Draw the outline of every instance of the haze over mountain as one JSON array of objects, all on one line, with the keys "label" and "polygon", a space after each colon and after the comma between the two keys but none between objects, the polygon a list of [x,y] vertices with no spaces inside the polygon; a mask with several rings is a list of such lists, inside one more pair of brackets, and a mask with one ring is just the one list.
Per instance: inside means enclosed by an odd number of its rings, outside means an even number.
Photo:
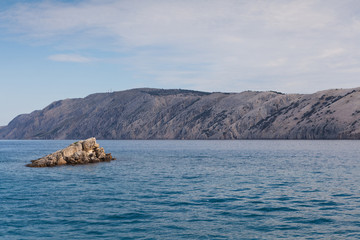
[{"label": "haze over mountain", "polygon": [[94,136],[98,139],[360,139],[360,88],[327,90],[309,94],[285,94],[271,91],[267,92],[249,91],[238,93],[203,92],[187,90],[174,89],[168,90],[143,88],[109,93],[96,93],[83,98],[61,100],[52,103],[42,110],[38,110],[28,114],[19,115],[6,126],[0,128],[0,138],[5,139],[83,139]]}]

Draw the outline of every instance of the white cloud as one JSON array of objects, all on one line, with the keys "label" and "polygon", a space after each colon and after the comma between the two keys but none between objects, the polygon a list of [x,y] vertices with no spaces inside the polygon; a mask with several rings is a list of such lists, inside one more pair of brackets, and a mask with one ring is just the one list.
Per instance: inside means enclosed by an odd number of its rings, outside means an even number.
[{"label": "white cloud", "polygon": [[48,57],[49,60],[60,62],[70,62],[81,63],[85,63],[95,61],[95,59],[90,58],[79,55],[73,54],[56,54]]},{"label": "white cloud", "polygon": [[[0,14],[3,28],[18,34],[26,41],[38,41],[44,44],[76,52],[96,50],[105,50],[119,53],[120,63],[133,70],[135,74],[156,79],[171,86],[184,82],[188,85],[207,90],[242,90],[243,85],[248,89],[269,89],[290,92],[312,91],[331,87],[356,86],[358,82],[357,76],[347,69],[354,69],[353,63],[360,61],[360,53],[358,45],[360,38],[360,21],[357,13],[360,9],[360,3],[350,0],[339,1],[333,0],[277,0],[273,1],[259,0],[246,1],[230,0],[219,1],[215,0],[182,1],[150,0],[117,1],[113,0],[92,0],[73,3],[62,3],[58,1],[47,1],[17,5]],[[79,55],[60,55],[49,56],[50,60],[58,61],[87,62],[93,60]],[[294,89],[310,83],[311,88]],[[341,82],[334,78],[342,78]]]},{"label": "white cloud", "polygon": [[266,64],[266,66],[273,67],[278,67],[282,66],[286,63],[287,59],[285,58],[280,58],[273,60]]},{"label": "white cloud", "polygon": [[316,57],[319,58],[330,58],[338,56],[345,53],[347,51],[343,48],[337,48],[333,49],[326,49],[318,56]]}]

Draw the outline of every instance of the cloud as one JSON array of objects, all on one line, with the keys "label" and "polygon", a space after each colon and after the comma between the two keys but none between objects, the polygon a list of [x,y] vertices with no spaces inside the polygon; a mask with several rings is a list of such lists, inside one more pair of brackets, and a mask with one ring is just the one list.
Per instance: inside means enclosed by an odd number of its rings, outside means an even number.
[{"label": "cloud", "polygon": [[338,56],[345,53],[347,51],[343,48],[337,48],[333,49],[326,49],[318,56],[316,57],[322,59],[326,58],[330,58]]},{"label": "cloud", "polygon": [[[116,52],[121,65],[133,70],[134,75],[144,78],[149,78],[169,86],[181,85],[182,81],[189,86],[209,90],[233,90],[254,89],[258,90],[271,89],[287,92],[310,91],[332,87],[351,87],[358,84],[358,77],[348,69],[355,69],[354,62],[360,61],[360,53],[358,45],[360,38],[360,19],[357,13],[360,9],[360,3],[352,0],[337,1],[333,0],[277,0],[273,1],[259,0],[248,1],[228,0],[220,1],[214,0],[182,1],[148,0],[119,1],[113,0],[91,0],[66,3],[58,1],[43,1],[15,5],[0,13],[3,28],[26,41],[35,42],[75,52],[100,51]],[[53,55],[48,58],[57,61],[87,62],[92,60],[85,57],[74,55]]]},{"label": "cloud", "polygon": [[90,58],[79,55],[73,54],[56,54],[48,57],[49,60],[60,62],[67,62],[84,63],[91,62],[95,60],[95,59]]},{"label": "cloud", "polygon": [[266,66],[273,67],[277,67],[282,66],[286,63],[287,59],[285,58],[280,58],[273,60],[266,64]]}]

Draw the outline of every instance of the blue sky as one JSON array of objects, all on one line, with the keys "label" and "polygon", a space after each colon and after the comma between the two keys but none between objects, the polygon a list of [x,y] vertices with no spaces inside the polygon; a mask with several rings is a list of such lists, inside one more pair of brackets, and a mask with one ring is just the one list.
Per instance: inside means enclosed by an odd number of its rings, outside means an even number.
[{"label": "blue sky", "polygon": [[5,125],[13,118],[19,114],[41,109],[55,100],[80,97],[97,92],[115,91],[141,87],[178,88],[211,91],[275,90],[290,93],[308,93],[331,88],[351,88],[360,86],[360,2],[356,0],[271,0],[183,0],[179,1],[159,0],[62,0],[16,0],[8,1],[0,1],[0,59],[1,107],[0,126]]}]

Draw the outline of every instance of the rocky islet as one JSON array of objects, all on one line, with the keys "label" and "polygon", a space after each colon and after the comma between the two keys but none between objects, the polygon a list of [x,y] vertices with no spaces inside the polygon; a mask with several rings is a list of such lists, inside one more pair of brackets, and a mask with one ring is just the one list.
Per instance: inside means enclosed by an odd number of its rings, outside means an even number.
[{"label": "rocky islet", "polygon": [[26,165],[28,167],[50,167],[62,165],[72,165],[94,163],[115,160],[110,153],[105,153],[104,148],[100,147],[95,138],[90,138],[85,140],[84,140],[73,143],[67,147],[61,150],[59,150],[44,157],[40,158],[36,160],[32,160],[31,163]]}]

